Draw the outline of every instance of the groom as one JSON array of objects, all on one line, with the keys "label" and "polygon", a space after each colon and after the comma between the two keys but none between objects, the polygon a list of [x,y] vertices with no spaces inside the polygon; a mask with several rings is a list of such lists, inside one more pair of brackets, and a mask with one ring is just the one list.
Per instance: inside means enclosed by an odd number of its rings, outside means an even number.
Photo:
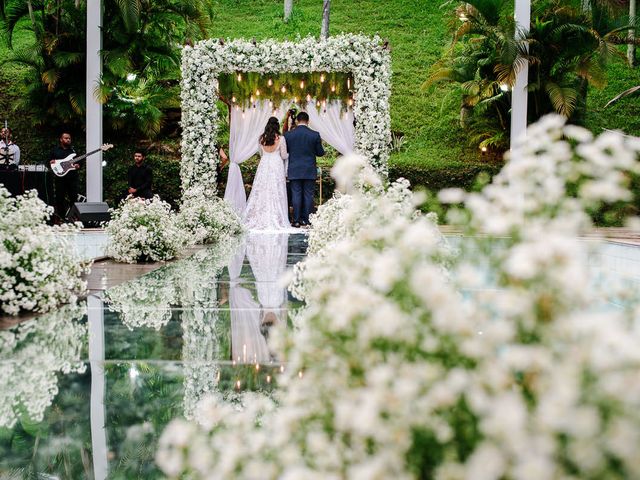
[{"label": "groom", "polygon": [[297,227],[309,225],[309,215],[313,207],[315,184],[317,174],[316,163],[316,156],[323,156],[325,152],[322,146],[320,134],[308,127],[309,117],[306,112],[299,112],[296,118],[297,122],[296,128],[284,134],[289,155],[287,176],[289,180],[291,192],[291,201],[293,209],[293,226]]}]

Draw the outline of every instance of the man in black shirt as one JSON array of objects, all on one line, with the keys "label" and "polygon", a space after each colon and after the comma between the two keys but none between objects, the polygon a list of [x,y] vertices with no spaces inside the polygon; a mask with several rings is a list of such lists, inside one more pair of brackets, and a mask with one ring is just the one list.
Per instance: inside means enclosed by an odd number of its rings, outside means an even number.
[{"label": "man in black shirt", "polygon": [[[79,178],[77,170],[81,167],[79,163],[74,164],[75,170],[71,170],[63,177],[54,176],[55,182],[55,211],[58,216],[59,220],[65,221],[68,212],[74,203],[77,202]],[[71,133],[63,132],[59,139],[59,145],[53,148],[50,155],[50,163],[54,163],[54,160],[63,159],[76,152],[71,145]]]},{"label": "man in black shirt", "polygon": [[153,197],[151,189],[152,183],[152,170],[148,165],[144,163],[145,155],[141,150],[134,151],[134,160],[135,164],[129,168],[128,175],[128,194],[138,198],[149,199]]}]

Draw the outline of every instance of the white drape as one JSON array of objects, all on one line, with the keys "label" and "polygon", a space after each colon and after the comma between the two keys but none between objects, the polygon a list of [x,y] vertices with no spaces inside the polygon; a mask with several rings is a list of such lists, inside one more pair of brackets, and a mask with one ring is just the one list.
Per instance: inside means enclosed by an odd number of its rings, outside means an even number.
[{"label": "white drape", "polygon": [[331,145],[343,155],[347,155],[354,152],[355,136],[354,120],[353,109],[342,112],[342,102],[338,100],[333,100],[326,103],[326,108],[321,106],[319,112],[314,101],[308,102],[306,110],[310,118],[310,127],[319,132],[322,139]]},{"label": "white drape", "polygon": [[229,154],[229,167],[228,176],[224,199],[229,202],[239,215],[243,214],[246,204],[246,195],[239,165],[255,154],[258,150],[258,139],[263,132],[269,117],[273,115],[281,119],[287,107],[283,103],[274,115],[274,110],[267,100],[255,102],[255,107],[248,107],[244,109],[235,106],[231,108],[230,125]]}]

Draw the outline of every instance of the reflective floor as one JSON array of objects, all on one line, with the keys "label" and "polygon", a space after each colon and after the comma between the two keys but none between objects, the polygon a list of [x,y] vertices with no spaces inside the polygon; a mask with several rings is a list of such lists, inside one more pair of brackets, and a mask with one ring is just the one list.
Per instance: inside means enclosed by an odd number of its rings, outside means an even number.
[{"label": "reflective floor", "polygon": [[279,279],[305,256],[307,244],[305,234],[284,235],[249,235],[240,243],[203,248],[187,259],[171,263],[138,278],[90,296],[84,304],[60,310],[0,332],[0,478],[120,479],[161,478],[153,459],[159,435],[172,418],[193,416],[196,403],[207,393],[215,390],[233,402],[246,390],[272,391],[283,366],[277,353],[268,348],[267,340],[274,326],[287,324],[290,314],[302,305],[289,294]]},{"label": "reflective floor", "polygon": [[[91,295],[81,306],[67,307],[0,332],[0,479],[45,478],[74,479],[138,479],[162,477],[153,460],[158,438],[170,420],[177,417],[192,418],[197,402],[209,392],[216,392],[231,401],[239,401],[241,392],[249,390],[272,391],[284,366],[279,355],[268,346],[268,337],[276,325],[287,325],[291,314],[302,305],[286,291],[279,279],[305,256],[307,245],[305,235],[277,235],[251,235],[238,243],[204,248],[185,259],[165,265],[138,278]],[[606,243],[587,259],[595,277],[623,275],[640,286],[640,248]],[[451,237],[451,243],[458,246],[463,239]]]}]

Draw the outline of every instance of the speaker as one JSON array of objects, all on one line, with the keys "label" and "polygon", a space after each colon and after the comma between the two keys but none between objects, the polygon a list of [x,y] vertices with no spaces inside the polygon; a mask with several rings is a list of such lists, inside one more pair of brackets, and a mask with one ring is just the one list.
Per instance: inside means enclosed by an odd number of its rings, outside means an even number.
[{"label": "speaker", "polygon": [[84,227],[101,227],[103,222],[106,222],[110,220],[110,216],[108,204],[104,202],[75,202],[68,215],[68,219],[72,221],[80,221]]}]

